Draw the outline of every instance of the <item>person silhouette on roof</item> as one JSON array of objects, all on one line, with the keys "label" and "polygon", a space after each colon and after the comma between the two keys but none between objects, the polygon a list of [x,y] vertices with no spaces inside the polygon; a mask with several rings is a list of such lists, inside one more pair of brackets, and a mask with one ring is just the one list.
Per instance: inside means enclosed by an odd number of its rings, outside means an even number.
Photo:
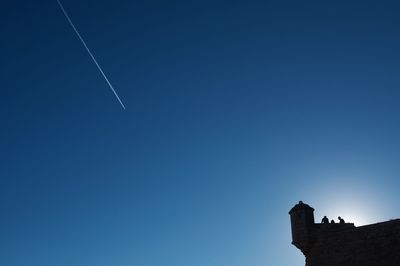
[{"label": "person silhouette on roof", "polygon": [[344,219],[339,216],[338,219],[339,219],[339,223],[341,223],[341,224],[345,223]]},{"label": "person silhouette on roof", "polygon": [[329,218],[328,220],[327,216],[324,216],[322,219],[321,223],[325,224],[329,223]]}]

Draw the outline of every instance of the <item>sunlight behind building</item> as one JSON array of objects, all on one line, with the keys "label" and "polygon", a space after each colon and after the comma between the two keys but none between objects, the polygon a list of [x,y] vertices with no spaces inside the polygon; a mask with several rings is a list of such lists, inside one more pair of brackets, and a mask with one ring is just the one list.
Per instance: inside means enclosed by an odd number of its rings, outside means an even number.
[{"label": "sunlight behind building", "polygon": [[331,178],[316,186],[315,197],[316,197],[314,205],[316,210],[315,216],[316,222],[320,222],[322,217],[325,215],[329,218],[329,220],[333,219],[338,223],[338,216],[342,217],[346,222],[353,223],[358,226],[374,223],[387,219],[385,213],[385,200],[380,190],[376,185],[368,183],[367,179],[351,178],[349,177],[345,178]]}]

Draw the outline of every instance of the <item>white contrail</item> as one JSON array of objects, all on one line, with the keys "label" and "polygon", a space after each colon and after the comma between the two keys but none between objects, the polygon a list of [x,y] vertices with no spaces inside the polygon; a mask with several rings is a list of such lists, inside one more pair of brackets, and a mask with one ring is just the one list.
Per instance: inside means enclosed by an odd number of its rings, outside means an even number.
[{"label": "white contrail", "polygon": [[120,98],[117,93],[108,79],[97,61],[92,53],[83,39],[67,13],[62,4],[60,1],[61,0],[57,0],[58,3],[61,9],[69,23],[79,38],[81,42],[85,48],[95,64],[99,70],[109,86],[112,91],[123,108],[124,109],[126,109]]}]

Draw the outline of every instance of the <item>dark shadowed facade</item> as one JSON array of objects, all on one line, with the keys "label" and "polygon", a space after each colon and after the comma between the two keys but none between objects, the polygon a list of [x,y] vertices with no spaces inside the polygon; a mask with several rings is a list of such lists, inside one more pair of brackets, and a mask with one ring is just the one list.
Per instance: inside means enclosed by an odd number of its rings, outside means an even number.
[{"label": "dark shadowed facade", "polygon": [[291,220],[292,240],[292,244],[299,248],[305,256],[306,260],[306,266],[400,266],[400,219],[392,220],[385,222],[363,226],[356,227],[351,223],[314,223],[314,209],[300,201],[289,212]]}]

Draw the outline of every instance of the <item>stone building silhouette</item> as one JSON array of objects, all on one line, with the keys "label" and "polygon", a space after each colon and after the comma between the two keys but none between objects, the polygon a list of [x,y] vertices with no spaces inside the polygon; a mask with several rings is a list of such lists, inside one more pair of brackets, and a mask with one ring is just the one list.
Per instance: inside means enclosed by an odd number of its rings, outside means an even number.
[{"label": "stone building silhouette", "polygon": [[400,266],[400,219],[392,220],[380,223],[356,227],[351,223],[314,223],[314,209],[301,201],[289,211],[291,221],[292,239],[292,244],[298,248],[305,255],[306,261],[306,266]]}]

